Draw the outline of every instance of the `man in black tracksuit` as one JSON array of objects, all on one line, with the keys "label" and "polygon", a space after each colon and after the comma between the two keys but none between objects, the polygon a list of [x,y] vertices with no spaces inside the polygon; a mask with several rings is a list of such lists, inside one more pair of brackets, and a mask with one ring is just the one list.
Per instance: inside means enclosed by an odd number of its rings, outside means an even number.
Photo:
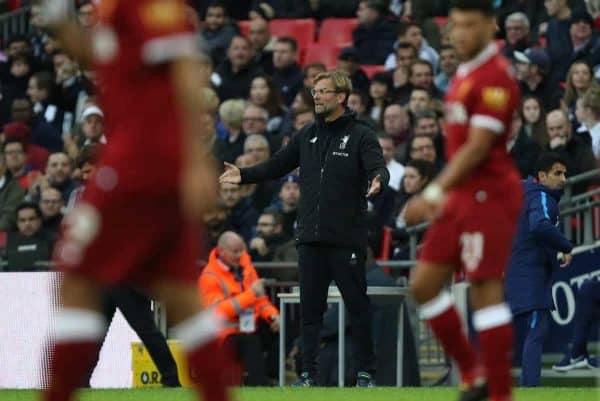
[{"label": "man in black tracksuit", "polygon": [[303,372],[297,385],[304,386],[314,385],[317,371],[316,359],[319,343],[319,335],[330,282],[335,280],[350,313],[353,333],[357,341],[358,369],[357,386],[373,386],[374,363],[369,299],[366,294],[365,264],[367,239],[367,197],[381,192],[390,180],[380,146],[371,127],[360,120],[355,113],[346,109],[345,104],[351,89],[351,83],[344,73],[331,72],[318,75],[314,80],[313,94],[317,121],[304,127],[289,143],[265,163],[241,170],[225,162],[226,170],[220,178],[221,183],[247,184],[276,179],[300,167],[300,198],[296,231],[299,259],[302,323]]}]

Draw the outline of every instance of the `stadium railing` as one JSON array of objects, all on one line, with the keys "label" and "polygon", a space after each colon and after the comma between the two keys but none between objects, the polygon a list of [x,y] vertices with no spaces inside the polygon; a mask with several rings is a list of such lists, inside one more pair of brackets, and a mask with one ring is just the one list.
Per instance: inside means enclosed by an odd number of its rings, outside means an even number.
[{"label": "stadium railing", "polygon": [[29,22],[30,11],[30,7],[22,7],[20,9],[10,12],[0,14],[0,33],[3,45],[13,36],[18,35],[24,35],[29,33],[31,29]]}]

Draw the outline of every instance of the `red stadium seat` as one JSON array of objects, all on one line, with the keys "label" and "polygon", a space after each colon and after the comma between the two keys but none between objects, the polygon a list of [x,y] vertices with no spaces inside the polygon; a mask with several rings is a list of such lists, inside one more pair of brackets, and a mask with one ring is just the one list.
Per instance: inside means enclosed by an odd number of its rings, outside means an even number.
[{"label": "red stadium seat", "polygon": [[291,36],[296,40],[300,49],[305,49],[312,43],[314,43],[316,35],[316,23],[314,19],[276,19],[270,21],[269,25],[272,36]]},{"label": "red stadium seat", "polygon": [[385,69],[384,65],[362,65],[361,68],[367,75],[370,80],[374,74],[385,71]]},{"label": "red stadium seat", "polygon": [[438,16],[433,18],[434,22],[441,28],[448,23],[449,18],[446,16]]},{"label": "red stadium seat", "polygon": [[323,20],[319,33],[318,43],[323,44],[332,44],[339,45],[344,47],[351,46],[353,41],[352,34],[357,25],[357,20],[350,18],[328,18]]},{"label": "red stadium seat", "polygon": [[237,24],[241,34],[246,37],[248,36],[249,30],[250,20],[241,20],[237,21]]},{"label": "red stadium seat", "polygon": [[316,43],[312,43],[305,49],[303,60],[303,64],[306,64],[314,62],[320,62],[324,64],[328,70],[336,67],[337,61],[337,57],[340,52],[342,47],[334,45]]}]

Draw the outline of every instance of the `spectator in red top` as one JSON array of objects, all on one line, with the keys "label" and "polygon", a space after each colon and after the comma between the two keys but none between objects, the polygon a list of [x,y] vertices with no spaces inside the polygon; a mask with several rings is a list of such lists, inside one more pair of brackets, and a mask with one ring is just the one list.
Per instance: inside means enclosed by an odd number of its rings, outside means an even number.
[{"label": "spectator in red top", "polygon": [[30,165],[33,170],[42,170],[46,165],[48,157],[50,153],[44,148],[30,142],[31,136],[31,129],[23,123],[16,122],[5,125],[4,128],[5,141],[16,140],[20,141],[23,143],[25,150],[27,163]]}]

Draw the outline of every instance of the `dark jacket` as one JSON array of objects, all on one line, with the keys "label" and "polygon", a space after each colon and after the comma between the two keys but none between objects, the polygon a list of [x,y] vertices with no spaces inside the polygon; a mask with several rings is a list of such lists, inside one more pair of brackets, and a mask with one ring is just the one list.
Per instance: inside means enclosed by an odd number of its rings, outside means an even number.
[{"label": "dark jacket", "polygon": [[541,150],[539,146],[532,138],[528,137],[523,127],[519,132],[514,145],[509,152],[513,160],[523,179],[527,178],[530,175],[534,174],[535,164],[539,155]]},{"label": "dark jacket", "polygon": [[562,190],[551,190],[530,178],[524,182],[525,202],[523,211],[520,217],[512,247],[511,257],[505,280],[506,298],[514,314],[517,314],[537,309],[547,309],[553,306],[551,294],[551,277],[553,270],[557,269],[559,265],[557,258],[557,252],[570,253],[572,249],[572,245],[563,235],[559,229],[559,212],[558,203],[562,194]]},{"label": "dark jacket", "polygon": [[359,54],[360,64],[373,64],[380,65],[384,64],[388,54],[393,50],[393,45],[396,39],[396,30],[394,26],[383,18],[379,18],[372,26],[368,27],[358,26],[353,32],[353,43]]},{"label": "dark jacket", "polygon": [[212,83],[215,85],[217,93],[221,102],[234,98],[239,98],[246,99],[249,95],[249,91],[252,80],[258,75],[262,73],[262,69],[258,66],[251,62],[250,64],[243,69],[237,72],[233,72],[230,60],[226,60],[216,68]]},{"label": "dark jacket", "polygon": [[342,246],[366,246],[367,238],[367,201],[365,195],[368,189],[368,184],[376,175],[381,175],[382,191],[387,186],[389,176],[381,150],[373,130],[350,110],[339,118],[329,124],[320,118],[315,122],[304,127],[289,143],[266,162],[250,168],[240,170],[243,184],[275,179],[300,167],[300,188],[301,196],[298,209],[298,221],[296,233],[297,243],[318,243]]},{"label": "dark jacket", "polygon": [[25,195],[25,191],[21,187],[17,181],[11,178],[10,174],[6,173],[4,182],[0,188],[0,231],[10,231],[15,227],[16,221],[16,207],[22,202]]},{"label": "dark jacket", "polygon": [[283,102],[286,106],[290,106],[299,90],[303,88],[303,84],[304,76],[302,71],[298,64],[295,63],[288,67],[274,70],[272,76],[273,83],[280,91]]},{"label": "dark jacket", "polygon": [[226,51],[233,37],[237,34],[238,30],[235,24],[231,23],[232,24],[227,24],[214,31],[204,29],[201,34],[206,47],[214,64],[218,65],[224,61],[226,57]]}]

